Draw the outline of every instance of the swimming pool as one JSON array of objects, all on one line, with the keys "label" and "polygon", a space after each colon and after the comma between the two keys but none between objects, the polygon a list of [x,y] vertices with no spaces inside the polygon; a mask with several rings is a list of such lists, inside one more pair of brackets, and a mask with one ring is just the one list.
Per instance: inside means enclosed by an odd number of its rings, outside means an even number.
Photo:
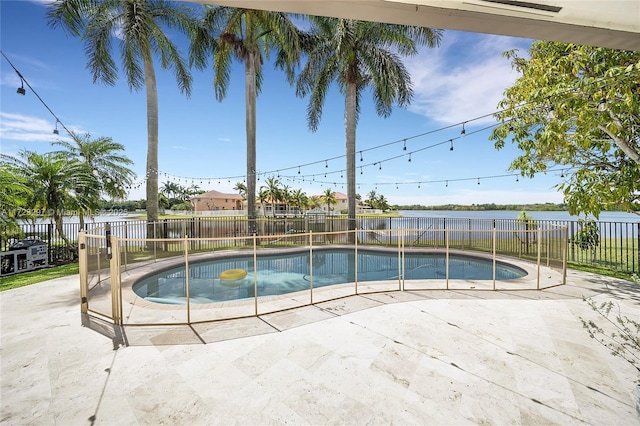
[{"label": "swimming pool", "polygon": [[[189,294],[191,303],[211,303],[255,297],[254,285],[255,271],[257,269],[257,286],[258,296],[280,295],[314,288],[346,283],[355,281],[355,270],[354,251],[342,249],[314,250],[311,260],[308,251],[287,254],[257,256],[257,268],[251,255],[239,256],[189,264]],[[147,276],[133,285],[133,291],[140,297],[153,302],[168,304],[186,304],[186,290],[185,267],[179,267]],[[397,280],[401,277],[400,272],[398,254],[394,252],[359,250],[357,262],[357,282]],[[404,280],[446,279],[446,253],[406,253],[404,257]],[[493,280],[493,264],[491,260],[457,254],[449,256],[449,279],[466,280]],[[496,262],[496,280],[508,280],[520,278],[528,274],[524,269],[501,262]],[[220,280],[219,275],[230,270],[247,271],[235,280]]]}]

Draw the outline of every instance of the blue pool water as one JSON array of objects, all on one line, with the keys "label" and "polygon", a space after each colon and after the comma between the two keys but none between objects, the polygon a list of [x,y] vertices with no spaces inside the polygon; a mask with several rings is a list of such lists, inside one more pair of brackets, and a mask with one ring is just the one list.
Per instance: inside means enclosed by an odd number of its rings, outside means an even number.
[{"label": "blue pool water", "polygon": [[[278,295],[310,289],[311,281],[314,288],[355,281],[354,254],[352,250],[333,249],[329,250],[314,250],[312,259],[313,271],[310,267],[309,251],[285,255],[266,255],[258,257],[256,269],[251,255],[189,264],[189,291],[191,303],[209,303],[254,297],[254,275],[257,268],[257,287],[258,296]],[[186,292],[185,267],[179,267],[149,276],[134,284],[133,289],[138,296],[154,302],[180,304],[185,303]],[[397,253],[361,250],[358,254],[357,282],[372,281],[392,281],[399,279],[399,265]],[[446,279],[446,258],[444,253],[406,253],[404,259],[404,280]],[[469,256],[449,255],[449,279],[460,280],[493,280],[493,261]],[[506,280],[520,278],[527,274],[523,269],[499,262],[496,266],[496,280]],[[242,269],[248,271],[245,278],[234,281],[219,280],[220,273],[230,269]]]}]

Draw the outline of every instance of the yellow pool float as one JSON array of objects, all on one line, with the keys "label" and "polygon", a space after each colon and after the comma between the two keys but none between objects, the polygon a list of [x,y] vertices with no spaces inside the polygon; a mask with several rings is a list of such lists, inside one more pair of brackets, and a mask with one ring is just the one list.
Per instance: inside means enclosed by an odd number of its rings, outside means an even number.
[{"label": "yellow pool float", "polygon": [[247,271],[243,269],[230,269],[222,272],[221,272],[219,276],[220,280],[225,281],[235,281],[240,280],[246,277],[247,275]]}]

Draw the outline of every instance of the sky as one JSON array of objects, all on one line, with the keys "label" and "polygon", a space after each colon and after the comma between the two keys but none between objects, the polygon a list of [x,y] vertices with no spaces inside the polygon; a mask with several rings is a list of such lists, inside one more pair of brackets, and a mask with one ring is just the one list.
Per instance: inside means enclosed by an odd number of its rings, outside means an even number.
[{"label": "sky", "polygon": [[[535,175],[533,179],[518,177],[507,169],[520,151],[509,143],[499,152],[489,139],[494,113],[505,89],[512,85],[517,75],[502,52],[516,48],[524,56],[532,40],[446,30],[439,48],[421,48],[418,55],[403,59],[414,84],[414,97],[409,108],[394,107],[390,118],[377,116],[370,91],[363,93],[356,143],[356,192],[366,199],[371,190],[384,197],[392,204],[405,205],[561,203],[563,196],[553,187],[561,182],[561,171]],[[24,149],[43,153],[57,149],[51,142],[68,137],[61,124],[73,132],[90,133],[93,138],[108,137],[124,145],[138,179],[127,195],[129,199],[145,198],[144,181],[147,143],[145,90],[131,91],[122,73],[115,87],[93,82],[81,40],[47,25],[45,0],[0,1],[0,48],[30,85],[24,97],[16,94],[21,79],[5,59],[0,59],[0,152],[14,156]],[[156,66],[159,106],[159,183],[175,182],[185,186],[197,185],[200,189],[234,193],[233,186],[244,179],[246,168],[246,151],[243,65],[235,62],[226,98],[221,103],[214,98],[212,69],[194,70],[191,97],[181,94],[173,74]],[[279,178],[283,185],[317,196],[328,188],[346,194],[344,115],[344,99],[335,86],[327,95],[318,131],[310,132],[306,119],[307,98],[298,98],[282,72],[266,63],[262,90],[257,99],[257,155],[258,189],[270,177]],[[175,41],[186,55],[187,38],[175,37]],[[57,125],[59,135],[52,134]]]}]

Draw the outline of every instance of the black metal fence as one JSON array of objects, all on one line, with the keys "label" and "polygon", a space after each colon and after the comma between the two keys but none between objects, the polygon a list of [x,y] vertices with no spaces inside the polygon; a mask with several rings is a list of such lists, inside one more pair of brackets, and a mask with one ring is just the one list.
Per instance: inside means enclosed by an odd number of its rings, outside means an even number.
[{"label": "black metal fence", "polygon": [[[535,230],[568,226],[568,262],[597,265],[624,272],[640,273],[640,222],[596,222],[599,232],[599,242],[596,247],[584,248],[572,242],[582,227],[578,221],[547,220],[536,220],[528,223],[511,219],[490,219],[405,217],[357,216],[358,237],[370,244],[391,244],[384,230],[401,229],[412,229],[420,231],[411,236],[410,245],[418,247],[426,246],[445,247],[445,229],[447,229],[450,247],[472,248],[481,251],[491,248],[491,232],[480,234],[469,230],[515,230],[510,238],[503,238],[508,247],[502,247],[503,251],[525,256],[533,244],[537,244]],[[232,238],[250,236],[247,216],[226,216],[222,217],[202,217],[167,219],[150,224],[144,220],[110,221],[112,235],[127,238]],[[315,215],[276,217],[260,217],[255,220],[258,235],[275,237],[268,243],[275,245],[280,243],[278,236],[307,232],[328,232],[345,231],[349,228],[347,216],[329,216],[321,214]],[[47,243],[50,265],[77,260],[77,236],[81,226],[77,223],[64,223],[65,240],[51,223],[32,224],[23,224],[21,233],[0,241],[0,250],[7,250],[14,240],[32,237],[39,238]],[[560,251],[563,240],[559,237],[545,239],[544,243],[548,250]],[[100,230],[104,224],[89,223],[84,226],[93,233],[104,232]]]}]

